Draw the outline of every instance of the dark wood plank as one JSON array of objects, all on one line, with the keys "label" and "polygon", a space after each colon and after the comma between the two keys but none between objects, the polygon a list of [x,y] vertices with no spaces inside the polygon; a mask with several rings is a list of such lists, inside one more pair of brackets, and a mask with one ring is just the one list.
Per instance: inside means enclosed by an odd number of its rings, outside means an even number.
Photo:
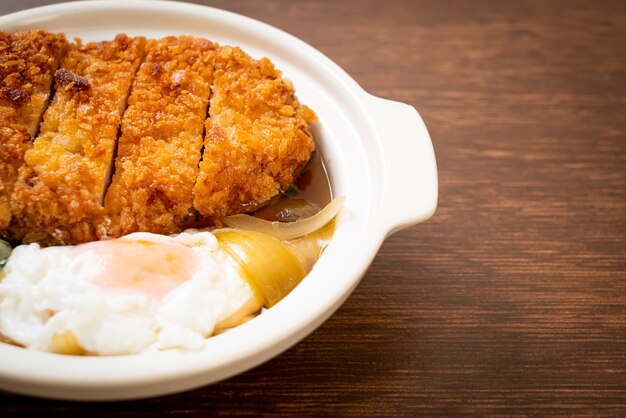
[{"label": "dark wood plank", "polygon": [[[46,412],[78,416],[101,412],[130,416],[147,412],[188,415],[337,415],[341,416],[494,415],[626,416],[626,2],[622,1],[355,1],[221,1],[205,2],[262,20],[308,41],[342,66],[370,93],[413,104],[423,115],[433,138],[440,171],[440,206],[433,220],[393,235],[385,244],[356,292],[328,322],[291,350],[260,367],[219,384],[177,395],[135,402],[84,404],[44,401],[1,393],[0,402],[5,413],[28,415],[45,408]],[[41,0],[5,0],[0,3],[1,14],[49,2]]]}]

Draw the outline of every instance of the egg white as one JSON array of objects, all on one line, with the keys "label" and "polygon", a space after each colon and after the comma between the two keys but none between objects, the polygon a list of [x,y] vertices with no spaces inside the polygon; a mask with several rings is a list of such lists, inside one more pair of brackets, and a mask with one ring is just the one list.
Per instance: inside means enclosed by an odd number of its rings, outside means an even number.
[{"label": "egg white", "polygon": [[216,325],[228,318],[255,298],[252,288],[241,276],[235,263],[219,249],[216,238],[210,232],[190,230],[170,237],[146,233],[134,233],[120,239],[149,241],[157,244],[169,241],[181,244],[190,249],[198,260],[193,276],[173,289],[164,298],[157,298],[138,292],[110,292],[84,278],[72,274],[77,252],[73,246],[41,248],[38,244],[23,245],[15,248],[4,269],[5,276],[0,282],[0,333],[19,344],[31,349],[53,351],[53,337],[70,330],[80,346],[90,354],[103,355],[131,354],[171,348],[198,349],[203,347],[207,337],[213,333]]}]

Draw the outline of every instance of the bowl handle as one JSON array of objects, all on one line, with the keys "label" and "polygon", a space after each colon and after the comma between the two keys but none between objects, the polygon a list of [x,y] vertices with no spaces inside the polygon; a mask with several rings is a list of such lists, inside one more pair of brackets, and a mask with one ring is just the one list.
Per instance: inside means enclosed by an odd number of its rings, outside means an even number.
[{"label": "bowl handle", "polygon": [[414,107],[406,104],[371,96],[369,108],[383,144],[382,148],[383,188],[381,196],[382,217],[386,235],[390,235],[401,229],[427,220],[435,213],[438,197],[438,181],[435,155],[429,134],[423,121]]}]

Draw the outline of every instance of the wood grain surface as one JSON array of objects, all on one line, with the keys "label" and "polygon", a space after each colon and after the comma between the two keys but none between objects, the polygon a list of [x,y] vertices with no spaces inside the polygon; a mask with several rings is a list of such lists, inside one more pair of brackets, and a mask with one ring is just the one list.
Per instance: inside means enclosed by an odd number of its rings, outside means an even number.
[{"label": "wood grain surface", "polygon": [[[412,104],[421,113],[433,138],[440,174],[440,207],[432,220],[389,237],[357,290],[332,318],[298,345],[260,367],[221,383],[177,395],[134,402],[77,404],[0,394],[2,416],[41,413],[82,417],[95,414],[134,416],[147,413],[190,416],[463,416],[626,416],[626,1],[320,1],[220,1],[203,2],[267,22],[295,35],[327,54],[372,94]],[[42,0],[2,0],[0,15],[50,2]]]}]

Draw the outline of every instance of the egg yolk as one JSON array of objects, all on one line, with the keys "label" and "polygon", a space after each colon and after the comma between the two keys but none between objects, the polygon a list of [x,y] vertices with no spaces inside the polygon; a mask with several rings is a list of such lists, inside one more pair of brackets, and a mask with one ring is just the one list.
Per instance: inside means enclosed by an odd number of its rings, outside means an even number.
[{"label": "egg yolk", "polygon": [[176,287],[190,279],[197,269],[198,260],[194,253],[187,247],[176,242],[121,239],[116,240],[92,242],[75,247],[75,256],[72,269],[72,275],[90,281],[107,291],[125,293],[138,293],[151,297],[161,299]]}]

